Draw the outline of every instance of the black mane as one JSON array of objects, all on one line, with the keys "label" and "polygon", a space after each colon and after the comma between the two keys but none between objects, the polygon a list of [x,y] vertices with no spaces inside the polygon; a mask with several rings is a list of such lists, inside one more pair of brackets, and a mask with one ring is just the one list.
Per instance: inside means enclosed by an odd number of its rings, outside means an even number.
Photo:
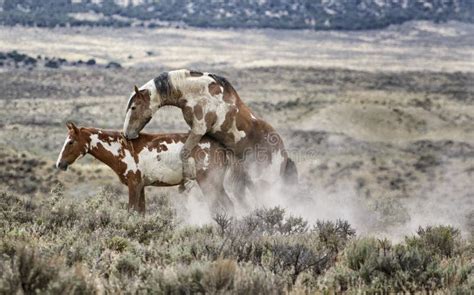
[{"label": "black mane", "polygon": [[169,78],[168,72],[164,72],[154,79],[154,83],[158,93],[159,93],[160,97],[170,97],[172,88]]},{"label": "black mane", "polygon": [[212,78],[225,89],[227,88],[225,87],[232,87],[231,83],[225,78],[221,76],[214,74],[209,73],[208,75]]}]

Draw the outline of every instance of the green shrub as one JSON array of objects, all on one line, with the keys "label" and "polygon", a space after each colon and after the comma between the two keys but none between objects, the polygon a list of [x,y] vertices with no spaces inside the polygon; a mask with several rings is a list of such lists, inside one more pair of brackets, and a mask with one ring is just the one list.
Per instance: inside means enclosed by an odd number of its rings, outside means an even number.
[{"label": "green shrub", "polygon": [[461,235],[459,230],[454,228],[451,226],[429,226],[425,228],[420,227],[417,232],[418,237],[412,237],[406,238],[406,243],[413,247],[419,247],[425,249],[434,255],[438,255],[444,257],[451,257],[456,254],[458,254],[461,242]]}]

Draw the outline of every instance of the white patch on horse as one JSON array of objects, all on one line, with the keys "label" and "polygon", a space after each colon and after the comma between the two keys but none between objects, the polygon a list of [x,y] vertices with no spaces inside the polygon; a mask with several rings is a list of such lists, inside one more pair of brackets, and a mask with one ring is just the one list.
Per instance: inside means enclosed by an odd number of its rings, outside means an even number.
[{"label": "white patch on horse", "polygon": [[236,121],[234,117],[233,125],[232,125],[230,130],[229,130],[234,136],[234,142],[237,143],[243,138],[247,135],[246,134],[245,131],[239,130],[238,129],[236,125]]},{"label": "white patch on horse", "polygon": [[169,184],[177,184],[181,182],[183,178],[182,171],[182,162],[179,155],[184,144],[182,142],[164,143],[168,150],[162,150],[160,153],[156,148],[151,150],[146,147],[138,153],[138,167],[146,183],[152,183],[158,181]]},{"label": "white patch on horse", "polygon": [[126,114],[126,117],[124,123],[124,129],[123,127],[124,133],[127,129],[128,131],[128,127],[130,122],[131,113],[132,111],[133,110],[129,109]]},{"label": "white patch on horse", "polygon": [[184,96],[187,101],[186,105],[192,108],[200,102],[203,98],[207,98],[211,97],[208,87],[209,83],[215,82],[210,76],[204,75],[198,77],[194,77],[190,75],[190,71],[182,69],[168,72],[169,79],[172,87],[184,94]]},{"label": "white patch on horse", "polygon": [[104,149],[105,149],[111,153],[115,156],[119,156],[122,146],[119,142],[115,141],[113,141],[110,143],[104,142],[100,140],[98,134],[92,134],[90,137],[90,144],[91,148],[95,148],[100,144],[102,145]]},{"label": "white patch on horse", "polygon": [[199,143],[198,146],[202,149],[210,149],[210,142],[207,142],[203,143]]},{"label": "white patch on horse", "polygon": [[250,115],[253,120],[257,120],[257,118],[252,114],[254,113],[250,112]]},{"label": "white patch on horse", "polygon": [[206,151],[205,155],[202,165],[202,170],[207,170],[209,165],[209,153],[207,152]]},{"label": "white patch on horse", "polygon": [[121,160],[122,162],[126,164],[127,168],[124,173],[124,177],[125,176],[131,171],[132,173],[136,173],[138,169],[137,165],[134,158],[131,154],[126,148],[124,152],[124,156]]},{"label": "white patch on horse", "polygon": [[62,148],[59,155],[56,163],[56,167],[59,168],[59,164],[62,158],[62,156],[66,147],[66,146],[69,142],[71,138],[70,137],[68,134],[67,138],[66,138]]},{"label": "white patch on horse", "polygon": [[156,111],[161,105],[161,98],[158,94],[154,80],[155,79],[152,79],[140,87],[139,90],[148,90],[150,94],[150,105],[153,111]]}]

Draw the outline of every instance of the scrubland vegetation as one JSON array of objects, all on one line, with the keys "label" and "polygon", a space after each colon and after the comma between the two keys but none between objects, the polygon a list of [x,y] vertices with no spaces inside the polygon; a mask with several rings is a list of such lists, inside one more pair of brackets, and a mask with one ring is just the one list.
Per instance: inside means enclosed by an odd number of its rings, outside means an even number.
[{"label": "scrubland vegetation", "polygon": [[5,190],[0,193],[0,236],[0,293],[14,294],[23,293],[81,294],[100,293],[156,293],[181,294],[200,293],[265,294],[296,293],[329,293],[345,291],[352,294],[362,291],[383,293],[435,291],[462,294],[468,294],[474,290],[472,242],[462,238],[458,229],[448,226],[424,227],[398,243],[375,237],[358,236],[349,223],[343,220],[320,221],[311,226],[302,218],[288,215],[279,207],[257,210],[240,219],[232,219],[224,214],[216,215],[213,223],[201,227],[185,225],[177,218],[175,210],[166,195],[155,196],[149,200],[148,214],[144,217],[127,212],[125,205],[117,195],[107,189],[86,200],[74,200],[63,193],[61,187],[56,187],[47,198],[35,199]]},{"label": "scrubland vegetation", "polygon": [[[334,32],[259,30],[229,30],[114,28],[83,27],[43,29],[5,26],[0,32],[0,250],[0,294],[188,294],[195,293],[222,294],[374,294],[415,293],[474,294],[473,255],[474,218],[472,181],[474,173],[474,80],[472,54],[473,24],[415,22],[376,31]],[[65,122],[116,130],[122,127],[126,103],[134,85],[141,85],[165,70],[186,68],[214,72],[229,79],[256,115],[263,118],[278,130],[298,167],[300,184],[297,192],[283,196],[269,193],[269,199],[252,207],[261,209],[233,219],[222,213],[211,218],[173,188],[155,189],[147,195],[147,216],[126,212],[126,189],[109,169],[88,155],[63,172],[53,167],[66,135]],[[30,5],[17,6],[15,1],[4,1],[4,14],[29,22],[40,12],[39,25],[57,24],[51,13],[33,9],[54,1],[29,1]],[[188,129],[178,109],[166,108],[148,124],[146,132],[184,132]],[[204,7],[204,13],[213,15],[218,6]],[[135,13],[145,7],[141,5],[129,10],[126,6],[119,9]],[[344,22],[353,22],[337,13],[333,16]],[[82,1],[84,6],[111,7]],[[198,22],[203,19],[190,14],[186,17]],[[240,20],[238,16],[221,20]],[[362,20],[375,24],[369,17]]]}]

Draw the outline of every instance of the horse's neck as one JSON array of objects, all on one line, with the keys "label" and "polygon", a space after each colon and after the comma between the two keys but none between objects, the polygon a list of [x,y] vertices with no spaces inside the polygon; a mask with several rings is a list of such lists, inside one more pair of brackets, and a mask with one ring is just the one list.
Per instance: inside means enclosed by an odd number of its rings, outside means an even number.
[{"label": "horse's neck", "polygon": [[121,145],[120,149],[126,149],[120,141],[120,138],[115,135],[111,134],[106,134],[113,139],[109,142],[105,142],[99,139],[99,142],[92,146],[92,136],[96,135],[99,136],[99,130],[89,130],[89,148],[88,153],[92,155],[95,158],[108,166],[112,169],[117,173],[118,165],[117,165],[119,160],[118,156],[116,156],[108,149],[106,147],[113,143],[118,143]]}]

